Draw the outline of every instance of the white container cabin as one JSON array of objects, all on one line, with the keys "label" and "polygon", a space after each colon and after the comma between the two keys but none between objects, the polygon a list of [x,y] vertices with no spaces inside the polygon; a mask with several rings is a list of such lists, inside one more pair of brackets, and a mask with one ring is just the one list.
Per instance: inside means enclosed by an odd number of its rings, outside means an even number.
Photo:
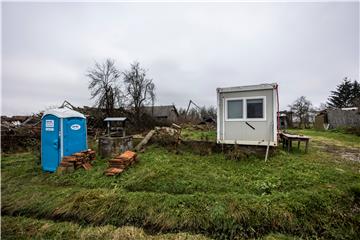
[{"label": "white container cabin", "polygon": [[277,146],[278,144],[278,86],[275,82],[271,84],[265,84],[245,86],[221,88],[217,88],[217,143],[227,144]]}]

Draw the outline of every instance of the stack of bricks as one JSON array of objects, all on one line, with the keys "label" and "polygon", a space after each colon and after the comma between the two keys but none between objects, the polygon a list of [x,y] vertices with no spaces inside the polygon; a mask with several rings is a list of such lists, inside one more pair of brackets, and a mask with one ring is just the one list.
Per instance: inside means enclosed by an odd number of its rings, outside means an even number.
[{"label": "stack of bricks", "polygon": [[130,151],[126,151],[122,154],[117,156],[109,161],[109,165],[108,169],[105,170],[105,175],[108,176],[112,176],[117,175],[121,173],[129,166],[133,164],[137,161],[137,156],[135,152]]},{"label": "stack of bricks", "polygon": [[95,161],[96,152],[90,149],[84,151],[75,153],[70,156],[65,156],[63,157],[59,167],[58,166],[58,171],[61,172],[71,172],[75,170],[80,168],[84,168],[85,170],[89,170],[92,166],[91,164],[94,159]]}]

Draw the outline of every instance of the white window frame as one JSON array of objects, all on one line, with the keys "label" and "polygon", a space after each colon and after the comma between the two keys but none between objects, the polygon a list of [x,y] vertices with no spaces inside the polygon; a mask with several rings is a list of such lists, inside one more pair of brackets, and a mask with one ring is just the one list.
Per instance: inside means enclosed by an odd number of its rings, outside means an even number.
[{"label": "white window frame", "polygon": [[[245,118],[245,114],[244,110],[245,104],[244,105],[245,101],[244,98],[240,97],[242,98],[225,98],[225,121],[243,121]],[[242,100],[243,108],[242,118],[228,118],[228,101],[232,101],[230,100]]]},{"label": "white window frame", "polygon": [[[247,122],[248,121],[266,121],[266,96],[255,96],[253,97],[246,97],[245,100],[245,109],[244,109]],[[247,100],[250,99],[262,99],[263,101],[263,118],[248,118],[247,115]]]},{"label": "white window frame", "polygon": [[[231,122],[234,121],[266,121],[266,96],[253,96],[251,97],[245,97],[229,98],[225,98],[225,121]],[[247,115],[247,100],[250,99],[262,99],[263,101],[263,118],[248,118]],[[228,118],[228,101],[231,100],[243,100],[243,118]]]}]

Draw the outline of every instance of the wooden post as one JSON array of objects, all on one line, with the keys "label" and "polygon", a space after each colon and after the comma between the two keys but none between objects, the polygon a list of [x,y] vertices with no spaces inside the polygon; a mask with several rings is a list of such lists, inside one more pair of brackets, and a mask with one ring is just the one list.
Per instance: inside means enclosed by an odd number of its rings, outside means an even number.
[{"label": "wooden post", "polygon": [[305,153],[307,153],[308,149],[308,144],[309,140],[306,140],[305,143]]},{"label": "wooden post", "polygon": [[300,149],[300,143],[301,141],[299,139],[298,144],[298,149]]},{"label": "wooden post", "polygon": [[270,140],[269,140],[267,145],[265,159],[265,163],[267,161],[268,155],[269,150]]},{"label": "wooden post", "polygon": [[290,142],[291,143],[290,141],[291,140],[287,138],[287,151],[290,152],[290,144],[291,146]]},{"label": "wooden post", "polygon": [[110,121],[107,121],[107,131],[109,138],[110,136]]},{"label": "wooden post", "polygon": [[283,150],[284,148],[285,150],[285,143],[286,145],[284,137],[282,137]]},{"label": "wooden post", "polygon": [[[267,150],[266,148],[265,162],[267,161],[269,149],[271,139],[271,135],[272,135],[270,130],[270,134],[268,139]],[[270,129],[272,129],[271,127]],[[275,139],[274,140],[275,142]]]}]

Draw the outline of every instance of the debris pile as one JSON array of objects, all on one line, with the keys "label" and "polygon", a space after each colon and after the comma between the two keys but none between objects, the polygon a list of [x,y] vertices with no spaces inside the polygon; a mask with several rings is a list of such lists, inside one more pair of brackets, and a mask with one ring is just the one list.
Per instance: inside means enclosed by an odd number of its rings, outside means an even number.
[{"label": "debris pile", "polygon": [[93,150],[89,149],[84,151],[75,153],[70,156],[63,156],[62,160],[58,169],[59,172],[71,172],[82,167],[86,170],[89,170],[92,166],[91,164],[94,159],[95,161],[96,152]]},{"label": "debris pile", "polygon": [[170,145],[175,147],[175,148],[180,144],[181,138],[181,130],[182,130],[181,126],[180,126],[176,124],[172,124],[171,127],[156,127],[152,130],[148,132],[148,133],[142,140],[134,149],[136,151],[143,151],[146,144],[151,140],[162,146],[166,146]]},{"label": "debris pile", "polygon": [[121,154],[110,160],[109,161],[109,167],[104,172],[106,176],[112,176],[117,175],[121,173],[129,166],[133,164],[137,161],[137,156],[135,152],[129,151],[125,151],[125,152]]},{"label": "debris pile", "polygon": [[172,127],[156,127],[155,129],[156,133],[153,139],[156,143],[162,146],[169,146],[176,149],[179,144],[180,144],[181,140],[181,127],[175,124],[172,124]]},{"label": "debris pile", "polygon": [[1,151],[6,152],[12,152],[28,150],[35,148],[40,148],[41,115],[34,115],[32,116],[12,116],[14,117],[1,116]]},{"label": "debris pile", "polygon": [[[179,132],[179,130],[173,127],[155,127],[155,131],[156,131],[158,135],[164,135],[177,136]],[[181,129],[180,126],[179,128]]]}]

